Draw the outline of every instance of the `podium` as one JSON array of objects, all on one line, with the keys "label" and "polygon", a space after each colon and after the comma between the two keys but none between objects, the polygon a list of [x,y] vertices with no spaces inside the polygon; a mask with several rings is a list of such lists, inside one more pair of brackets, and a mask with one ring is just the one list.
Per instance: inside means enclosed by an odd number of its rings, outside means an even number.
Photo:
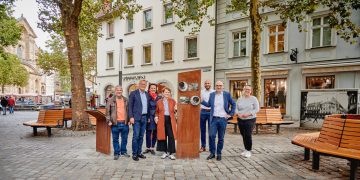
[{"label": "podium", "polygon": [[102,153],[109,155],[111,150],[110,149],[110,134],[111,130],[107,123],[106,122],[106,118],[104,112],[105,114],[105,109],[100,109],[98,110],[86,110],[86,112],[90,115],[94,116],[96,119],[96,151]]},{"label": "podium", "polygon": [[201,74],[201,70],[196,70],[194,71],[184,72],[178,74],[178,100],[177,107],[178,111],[177,130],[177,145],[176,154],[177,158],[182,159],[188,158],[190,159],[199,158],[200,128],[200,106]]}]

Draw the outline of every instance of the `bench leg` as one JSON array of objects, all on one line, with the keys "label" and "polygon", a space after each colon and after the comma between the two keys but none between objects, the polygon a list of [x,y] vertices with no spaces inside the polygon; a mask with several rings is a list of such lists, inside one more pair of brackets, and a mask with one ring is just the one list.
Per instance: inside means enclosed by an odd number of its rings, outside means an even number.
[{"label": "bench leg", "polygon": [[304,160],[309,160],[310,158],[310,149],[306,148],[304,150]]},{"label": "bench leg", "polygon": [[33,127],[33,132],[34,136],[37,136],[37,127]]},{"label": "bench leg", "polygon": [[237,133],[237,124],[234,124],[234,132]]},{"label": "bench leg", "polygon": [[351,165],[350,172],[350,180],[355,180],[357,177],[357,169],[359,165],[359,161],[354,159],[350,160],[350,165],[351,163],[350,167]]},{"label": "bench leg", "polygon": [[46,127],[48,136],[49,138],[51,135],[51,128],[50,127]]},{"label": "bench leg", "polygon": [[278,134],[280,130],[280,125],[277,125],[276,130],[277,135]]},{"label": "bench leg", "polygon": [[256,134],[258,134],[258,130],[259,126],[260,125],[256,124]]},{"label": "bench leg", "polygon": [[67,121],[64,121],[64,124],[66,130],[67,128]]},{"label": "bench leg", "polygon": [[318,152],[314,151],[313,152],[313,158],[312,165],[312,169],[317,170],[319,170],[320,156],[320,154]]}]

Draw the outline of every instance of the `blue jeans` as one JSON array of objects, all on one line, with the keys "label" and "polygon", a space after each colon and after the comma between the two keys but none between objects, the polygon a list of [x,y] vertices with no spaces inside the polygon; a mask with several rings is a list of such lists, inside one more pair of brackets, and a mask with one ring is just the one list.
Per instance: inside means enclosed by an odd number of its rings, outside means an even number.
[{"label": "blue jeans", "polygon": [[[128,136],[129,130],[129,126],[123,123],[118,122],[117,125],[112,125],[111,127],[112,137],[113,141],[114,155],[118,155],[122,154],[127,153],[127,148],[126,150]],[[121,146],[119,146],[119,134],[121,134]]]},{"label": "blue jeans", "polygon": [[201,135],[200,133],[201,137],[201,147],[206,147],[206,124],[208,121],[208,132],[210,129],[210,112],[204,111],[206,110],[201,110],[200,119],[200,127]]},{"label": "blue jeans", "polygon": [[140,120],[135,120],[133,127],[133,134],[132,145],[132,149],[133,153],[131,154],[134,156],[140,155],[142,152],[142,146],[144,137],[145,129],[146,131],[147,116],[145,115],[143,115]]},{"label": "blue jeans", "polygon": [[2,108],[3,112],[3,115],[6,115],[6,110],[7,112],[6,106],[3,106]]},{"label": "blue jeans", "polygon": [[10,114],[14,113],[14,107],[13,106],[9,106],[9,110]]},{"label": "blue jeans", "polygon": [[[215,149],[217,155],[221,155],[222,153],[221,154],[224,144],[224,139],[227,122],[227,119],[225,118],[212,117],[214,118],[211,120],[210,131],[210,140],[209,144],[210,148],[210,152],[211,154],[215,154]],[[218,138],[217,149],[215,145],[216,134],[218,134]]]}]

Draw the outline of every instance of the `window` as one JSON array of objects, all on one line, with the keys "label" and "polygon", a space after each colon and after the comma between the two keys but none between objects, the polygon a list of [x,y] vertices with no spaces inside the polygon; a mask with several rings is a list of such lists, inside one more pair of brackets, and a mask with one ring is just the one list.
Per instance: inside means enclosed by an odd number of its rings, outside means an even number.
[{"label": "window", "polygon": [[278,24],[276,25],[272,25],[268,27],[269,29],[269,44],[268,51],[269,53],[282,52],[284,51],[284,34],[285,28],[282,24]]},{"label": "window", "polygon": [[107,25],[107,37],[110,38],[114,37],[114,22],[108,22]]},{"label": "window", "polygon": [[22,60],[22,56],[23,58],[22,53],[22,47],[20,44],[17,49],[17,55],[20,60]]},{"label": "window", "polygon": [[143,47],[144,59],[144,64],[151,64],[151,45],[148,45]]},{"label": "window", "polygon": [[282,114],[286,113],[286,101],[287,83],[287,79],[285,78],[276,78],[272,79],[264,79],[264,92],[265,90],[264,97],[264,106],[267,107],[271,107],[280,108],[280,110]]},{"label": "window", "polygon": [[166,4],[164,6],[164,17],[163,15],[164,19],[164,24],[172,23],[173,21],[173,13],[171,9],[172,8],[172,4],[170,3]]},{"label": "window", "polygon": [[188,7],[189,11],[187,12],[191,12],[189,14],[189,16],[198,16],[198,7],[199,9],[198,4],[199,3],[198,0],[189,0],[191,1],[187,1],[186,3]]},{"label": "window", "polygon": [[133,32],[134,31],[133,26],[133,17],[128,17],[127,20],[127,24],[126,22],[127,26],[127,30],[126,28],[127,32],[128,33]]},{"label": "window", "polygon": [[309,89],[334,89],[335,81],[335,76],[333,75],[329,75],[331,76],[318,76],[306,77],[306,88]]},{"label": "window", "polygon": [[163,53],[164,51],[163,57],[163,61],[173,61],[173,49],[172,45],[173,45],[172,41],[166,41],[168,42],[163,42]]},{"label": "window", "polygon": [[237,32],[233,33],[233,57],[246,56],[246,31],[242,32]]},{"label": "window", "polygon": [[126,62],[127,64],[125,65],[133,65],[133,49],[131,48],[127,49],[126,50]]},{"label": "window", "polygon": [[248,80],[230,80],[230,86],[229,91],[230,89],[230,93],[232,96],[232,98],[237,99],[242,96],[243,88],[244,86],[248,84]]},{"label": "window", "polygon": [[113,68],[114,67],[113,58],[113,53],[111,52],[112,53],[107,53],[107,68]]},{"label": "window", "polygon": [[145,11],[144,12],[144,29],[147,29],[152,27],[152,10],[150,9]]},{"label": "window", "polygon": [[186,43],[187,50],[186,57],[189,58],[196,58],[197,56],[197,37],[192,37],[194,38],[188,38],[186,41],[187,45]]},{"label": "window", "polygon": [[329,26],[329,16],[327,16],[323,17],[313,18],[312,23],[312,47],[320,47],[327,46],[331,45],[331,29]]}]

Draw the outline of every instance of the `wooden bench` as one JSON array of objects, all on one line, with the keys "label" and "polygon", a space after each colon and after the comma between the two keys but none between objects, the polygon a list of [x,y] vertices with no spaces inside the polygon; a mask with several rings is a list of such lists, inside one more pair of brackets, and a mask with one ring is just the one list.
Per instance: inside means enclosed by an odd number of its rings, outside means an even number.
[{"label": "wooden bench", "polygon": [[64,114],[63,110],[40,110],[37,121],[34,121],[24,122],[23,125],[33,127],[33,132],[35,137],[37,134],[37,128],[39,128],[43,127],[47,129],[48,136],[50,137],[51,135],[51,128],[56,128],[63,127],[63,118]]},{"label": "wooden bench", "polygon": [[326,117],[323,123],[320,133],[305,134],[301,134],[297,135],[292,139],[292,143],[305,148],[304,159],[309,161],[310,151],[311,149],[313,151],[313,155],[312,168],[318,171],[320,163],[320,155],[325,155],[337,157],[347,159],[350,161],[350,179],[356,179],[357,175],[357,169],[359,165],[360,159],[360,115],[352,115],[345,118],[341,118],[341,115],[332,115]]},{"label": "wooden bench", "polygon": [[[256,129],[256,135],[258,132],[259,126],[264,125],[276,125],[276,132],[279,133],[280,129],[280,125],[287,125],[295,123],[292,121],[284,121],[281,114],[280,109],[268,109],[262,108],[264,109],[260,109],[258,113],[256,115],[256,125],[255,123]],[[236,134],[237,130],[237,115],[234,115],[233,119],[228,121],[228,124],[233,124],[234,126],[234,131]]]},{"label": "wooden bench", "polygon": [[72,120],[72,109],[70,108],[65,108],[64,111],[64,118],[63,119],[64,123],[64,127],[67,128],[67,121]]},{"label": "wooden bench", "polygon": [[[96,118],[93,116],[89,114],[89,119],[90,123],[92,126],[96,126]],[[106,114],[106,109],[104,108],[98,108],[97,110],[103,113],[104,114]]]}]

